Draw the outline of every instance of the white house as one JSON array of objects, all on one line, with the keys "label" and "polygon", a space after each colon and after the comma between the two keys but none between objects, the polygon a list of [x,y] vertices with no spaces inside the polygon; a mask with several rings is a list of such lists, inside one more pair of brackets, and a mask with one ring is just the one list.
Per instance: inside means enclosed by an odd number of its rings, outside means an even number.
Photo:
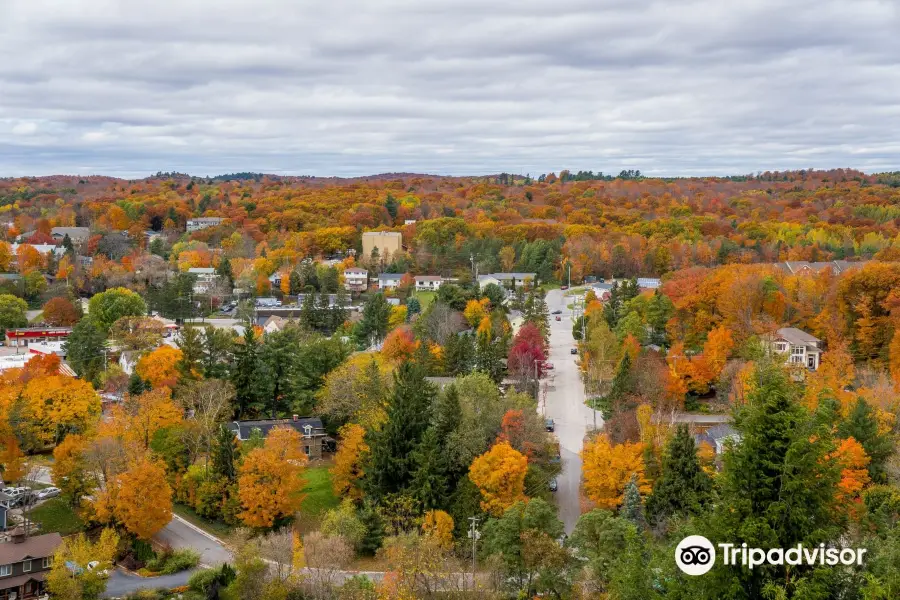
[{"label": "white house", "polygon": [[404,275],[398,273],[394,274],[390,273],[383,273],[378,276],[378,286],[380,290],[392,289],[396,289],[399,285]]},{"label": "white house", "polygon": [[637,278],[636,282],[637,282],[639,288],[644,289],[655,289],[659,288],[661,284],[661,280],[658,278]]},{"label": "white house", "polygon": [[349,291],[361,292],[366,290],[368,286],[368,270],[356,267],[351,267],[343,270],[344,282],[344,287]]},{"label": "white house", "polygon": [[[57,256],[61,256],[66,253],[66,248],[52,244],[30,244],[26,243],[20,245],[26,246],[31,246],[39,252],[40,254],[45,256],[52,252]],[[14,256],[16,254],[20,244],[18,243],[14,243],[10,245],[11,252]]]},{"label": "white house", "polygon": [[187,232],[192,232],[220,225],[223,220],[221,217],[200,217],[198,218],[191,219],[186,222],[186,228]]},{"label": "white house", "polygon": [[415,276],[415,289],[418,291],[437,291],[440,287],[443,281],[443,278],[439,276],[425,275]]},{"label": "white house", "polygon": [[188,274],[195,275],[196,279],[193,288],[194,293],[199,294],[206,294],[214,287],[218,277],[214,268],[203,268],[196,267],[188,269]]},{"label": "white house", "polygon": [[786,327],[777,330],[771,337],[770,345],[774,351],[785,355],[787,364],[804,366],[810,370],[816,371],[821,362],[822,341],[808,333],[793,327]]},{"label": "white house", "polygon": [[483,287],[492,283],[501,287],[522,287],[526,281],[534,282],[536,275],[535,273],[526,273],[515,272],[511,273],[496,273],[481,275],[478,276],[479,285]]}]

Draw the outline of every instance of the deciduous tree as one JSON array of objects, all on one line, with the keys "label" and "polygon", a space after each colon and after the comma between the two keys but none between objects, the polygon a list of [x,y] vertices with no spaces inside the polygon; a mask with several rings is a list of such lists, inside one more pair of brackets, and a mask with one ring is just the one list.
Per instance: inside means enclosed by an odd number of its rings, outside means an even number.
[{"label": "deciduous tree", "polygon": [[506,442],[501,442],[494,445],[490,450],[473,461],[469,471],[469,477],[482,493],[483,499],[481,505],[484,511],[499,517],[506,510],[516,503],[525,500],[524,486],[528,465],[527,457],[514,449]]},{"label": "deciduous tree", "polygon": [[614,509],[622,504],[625,488],[632,474],[637,474],[639,490],[646,495],[651,491],[644,476],[643,451],[643,444],[628,443],[613,445],[604,433],[586,444],[582,453],[583,465],[583,483],[585,495],[602,508]]}]

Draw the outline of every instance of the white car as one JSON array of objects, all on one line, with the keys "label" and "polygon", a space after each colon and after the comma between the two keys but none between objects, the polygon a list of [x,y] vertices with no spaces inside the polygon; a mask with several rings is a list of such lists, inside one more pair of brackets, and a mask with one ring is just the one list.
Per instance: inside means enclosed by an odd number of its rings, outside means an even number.
[{"label": "white car", "polygon": [[99,576],[104,577],[110,576],[107,570],[97,570],[100,564],[100,561],[92,561],[87,564],[87,570],[92,571],[96,571]]},{"label": "white car", "polygon": [[36,496],[38,500],[43,500],[59,496],[61,494],[61,490],[56,487],[49,487],[38,491]]}]

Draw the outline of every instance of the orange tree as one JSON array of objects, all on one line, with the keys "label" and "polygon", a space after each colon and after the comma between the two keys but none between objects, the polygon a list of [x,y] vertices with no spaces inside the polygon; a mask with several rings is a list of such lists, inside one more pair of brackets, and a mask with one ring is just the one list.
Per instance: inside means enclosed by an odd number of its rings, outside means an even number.
[{"label": "orange tree", "polygon": [[292,428],[280,427],[270,431],[263,447],[251,450],[246,456],[239,470],[238,487],[238,496],[243,510],[240,514],[241,520],[250,527],[264,528],[273,526],[275,522],[296,512],[303,501],[302,490],[306,483],[302,476],[305,470],[308,459],[301,449],[302,440],[300,434]]},{"label": "orange tree", "polygon": [[525,500],[524,486],[528,463],[527,457],[513,448],[508,442],[503,441],[496,444],[489,450],[474,460],[469,468],[469,478],[479,489],[483,498],[481,506],[484,511],[499,517],[508,508],[517,502]]},{"label": "orange tree", "polygon": [[633,474],[637,474],[639,482],[639,490],[645,493],[650,491],[644,475],[644,464],[642,458],[645,445],[638,443],[611,444],[607,435],[603,434],[586,444],[582,452],[583,466],[583,484],[585,494],[601,508],[613,509],[621,505],[626,485]]}]

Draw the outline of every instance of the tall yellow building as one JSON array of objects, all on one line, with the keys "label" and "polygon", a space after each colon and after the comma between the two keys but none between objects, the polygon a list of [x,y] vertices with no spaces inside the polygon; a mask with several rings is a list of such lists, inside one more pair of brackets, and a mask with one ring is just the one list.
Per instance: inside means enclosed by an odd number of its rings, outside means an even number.
[{"label": "tall yellow building", "polygon": [[400,232],[381,231],[374,232],[364,232],[362,235],[362,257],[369,260],[372,256],[373,249],[378,249],[378,258],[387,261],[397,252],[402,251],[402,236]]}]

